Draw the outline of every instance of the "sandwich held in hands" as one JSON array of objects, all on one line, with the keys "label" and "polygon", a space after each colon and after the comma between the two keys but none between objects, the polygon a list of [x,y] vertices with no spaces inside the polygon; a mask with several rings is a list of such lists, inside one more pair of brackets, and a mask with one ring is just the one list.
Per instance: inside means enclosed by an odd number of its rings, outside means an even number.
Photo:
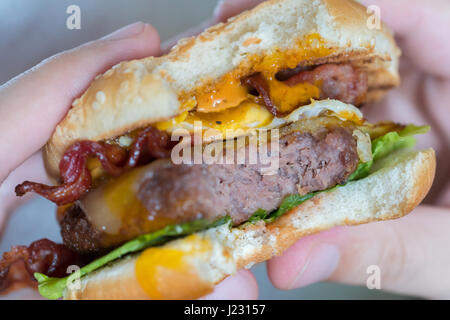
[{"label": "sandwich held in hands", "polygon": [[[16,280],[32,282],[31,275],[38,281],[40,293],[47,298],[88,299],[114,299],[137,298],[164,299],[198,298],[210,292],[216,283],[240,269],[268,259],[282,252],[301,237],[337,225],[348,225],[401,217],[411,211],[426,195],[434,177],[435,161],[433,150],[413,151],[414,135],[427,132],[427,126],[404,125],[388,122],[373,124],[367,122],[358,107],[382,97],[386,91],[399,84],[398,67],[399,50],[387,28],[368,29],[365,8],[352,1],[332,1],[272,0],[212,28],[193,38],[181,40],[166,56],[123,62],[98,77],[73,105],[44,148],[47,171],[55,182],[54,187],[27,180],[15,188],[18,196],[34,191],[57,204],[64,245],[41,240],[27,247],[14,247],[0,262],[0,288],[7,289]],[[253,150],[265,150],[277,163],[269,171],[261,153],[252,159]],[[65,278],[64,271],[70,265],[80,265],[80,270]],[[200,161],[177,161],[195,158],[196,151],[201,153]],[[203,157],[209,153],[213,160]]]}]

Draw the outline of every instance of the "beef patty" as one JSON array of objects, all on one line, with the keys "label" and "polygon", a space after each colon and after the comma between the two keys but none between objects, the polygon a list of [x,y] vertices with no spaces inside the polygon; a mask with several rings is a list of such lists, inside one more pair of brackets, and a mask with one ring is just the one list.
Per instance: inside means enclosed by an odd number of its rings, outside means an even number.
[{"label": "beef patty", "polygon": [[65,244],[72,249],[84,253],[98,252],[109,249],[137,236],[152,231],[145,222],[154,218],[167,218],[175,224],[202,218],[213,220],[226,215],[231,217],[234,225],[245,222],[258,208],[270,211],[277,209],[285,197],[292,194],[306,194],[314,191],[326,189],[345,182],[358,165],[357,145],[351,126],[334,118],[319,118],[312,120],[303,120],[283,128],[280,132],[279,147],[279,161],[277,175],[263,175],[260,170],[261,164],[248,164],[248,158],[245,164],[185,164],[175,165],[168,159],[157,160],[152,166],[150,174],[144,173],[136,194],[139,200],[146,210],[145,214],[134,217],[115,234],[109,234],[94,227],[80,206],[74,205],[66,213],[61,222],[62,236]]}]

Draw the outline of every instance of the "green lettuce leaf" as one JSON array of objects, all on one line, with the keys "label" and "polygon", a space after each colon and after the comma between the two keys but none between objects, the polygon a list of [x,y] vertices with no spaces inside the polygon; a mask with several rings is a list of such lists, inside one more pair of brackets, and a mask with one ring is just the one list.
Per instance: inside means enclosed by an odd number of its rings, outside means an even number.
[{"label": "green lettuce leaf", "polygon": [[157,231],[142,235],[132,240],[113,250],[104,256],[97,259],[80,269],[80,271],[64,278],[52,278],[40,273],[35,273],[34,276],[38,282],[38,289],[41,295],[49,299],[57,299],[61,297],[68,283],[71,283],[75,278],[82,277],[91,272],[104,266],[110,262],[130,253],[137,252],[151,246],[159,245],[177,237],[183,236],[207,229],[216,227],[231,222],[231,218],[227,216],[211,222],[204,219],[200,219],[182,224],[174,225],[169,225]]},{"label": "green lettuce leaf", "polygon": [[283,201],[278,209],[270,213],[266,210],[262,209],[258,209],[249,219],[247,222],[252,223],[263,220],[267,223],[275,221],[279,217],[293,208],[306,201],[310,199],[319,192],[314,192],[304,195],[291,195],[286,197]]},{"label": "green lettuce leaf", "polygon": [[372,141],[372,160],[364,163],[360,163],[355,172],[349,177],[349,181],[357,180],[368,176],[371,172],[374,162],[383,158],[397,150],[405,148],[415,147],[416,139],[412,136],[418,134],[423,134],[429,131],[430,127],[428,126],[423,126],[407,125],[405,128],[398,132],[394,131],[386,134]]},{"label": "green lettuce leaf", "polygon": [[331,188],[324,190],[309,193],[305,195],[290,195],[285,198],[278,209],[274,211],[269,213],[269,212],[263,209],[259,209],[249,218],[248,223],[254,223],[262,220],[267,223],[273,222],[274,221],[285,213],[296,207],[306,201],[312,198],[319,193],[331,191],[342,185],[338,185]]}]

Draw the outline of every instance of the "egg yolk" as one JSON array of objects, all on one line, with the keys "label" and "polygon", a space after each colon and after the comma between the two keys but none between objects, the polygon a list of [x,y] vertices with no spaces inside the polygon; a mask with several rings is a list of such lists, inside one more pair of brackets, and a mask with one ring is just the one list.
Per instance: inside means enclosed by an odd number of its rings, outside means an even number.
[{"label": "egg yolk", "polygon": [[211,243],[207,240],[202,238],[197,235],[191,235],[183,239],[183,248],[161,247],[152,247],[147,249],[141,253],[136,262],[135,269],[137,281],[150,299],[195,299],[204,296],[213,290],[213,285],[200,278],[195,268],[190,262],[189,258],[194,259],[196,255],[209,254],[212,250]]}]

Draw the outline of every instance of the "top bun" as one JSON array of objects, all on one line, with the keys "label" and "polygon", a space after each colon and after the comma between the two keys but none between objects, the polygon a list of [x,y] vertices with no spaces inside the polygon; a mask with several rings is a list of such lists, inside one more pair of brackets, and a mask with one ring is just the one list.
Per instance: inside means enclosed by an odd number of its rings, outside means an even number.
[{"label": "top bun", "polygon": [[368,100],[377,99],[388,89],[399,84],[398,59],[400,52],[391,34],[384,25],[374,29],[370,24],[373,20],[362,5],[350,0],[269,0],[252,9],[212,27],[195,37],[183,39],[165,56],[122,62],[97,77],[83,95],[74,101],[72,107],[58,126],[45,148],[44,156],[47,169],[52,178],[59,179],[58,164],[67,147],[78,140],[101,140],[121,135],[131,130],[173,117],[186,109],[186,103],[192,100],[196,94],[231,74],[237,78],[259,71],[264,72],[269,68],[276,68],[275,72],[284,68],[291,68],[297,65],[350,62],[368,69]]}]

